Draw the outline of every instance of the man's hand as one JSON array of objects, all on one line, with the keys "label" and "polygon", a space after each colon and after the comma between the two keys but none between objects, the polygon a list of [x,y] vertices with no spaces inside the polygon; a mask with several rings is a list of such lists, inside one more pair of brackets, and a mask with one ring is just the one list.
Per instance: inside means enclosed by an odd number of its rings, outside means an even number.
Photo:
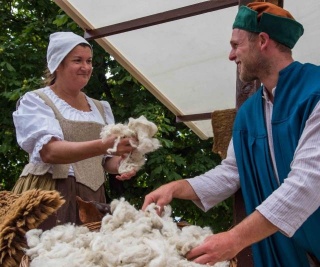
[{"label": "man's hand", "polygon": [[225,260],[230,260],[236,256],[241,250],[237,243],[236,237],[231,236],[233,235],[229,232],[224,232],[212,235],[206,238],[204,242],[200,245],[190,250],[186,256],[188,260],[193,261],[200,264],[204,264],[213,265],[218,262],[227,261]]},{"label": "man's hand", "polygon": [[173,198],[189,200],[198,200],[198,198],[188,181],[182,179],[163,185],[154,191],[145,196],[145,200],[141,210],[145,210],[148,205],[152,203],[154,203],[161,208],[158,210],[158,214],[161,215],[164,209],[164,206],[168,205],[172,200]]},{"label": "man's hand", "polygon": [[192,249],[186,256],[188,260],[192,260],[197,263],[205,264],[209,263],[211,265],[221,261],[230,260],[236,256],[240,251],[252,244],[258,242],[271,235],[277,232],[279,229],[269,221],[258,211],[254,211],[254,212],[237,225],[228,231],[212,235],[205,239],[205,241],[200,245]]},{"label": "man's hand", "polygon": [[145,210],[149,204],[154,203],[160,208],[157,210],[158,215],[161,215],[164,209],[164,206],[168,205],[172,200],[173,199],[172,195],[172,191],[171,186],[172,188],[172,183],[170,183],[160,187],[154,191],[145,196],[145,199],[142,208],[142,210]]}]

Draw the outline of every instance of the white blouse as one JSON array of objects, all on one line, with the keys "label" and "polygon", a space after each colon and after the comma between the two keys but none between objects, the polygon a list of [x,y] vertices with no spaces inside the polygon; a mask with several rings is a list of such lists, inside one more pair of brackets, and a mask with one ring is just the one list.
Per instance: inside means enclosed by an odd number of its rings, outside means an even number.
[{"label": "white blouse", "polygon": [[[17,141],[20,147],[30,155],[29,163],[38,163],[42,162],[39,152],[45,144],[46,144],[54,137],[60,140],[64,140],[63,133],[58,121],[55,117],[53,110],[45,104],[45,102],[35,93],[31,91],[26,93],[18,102],[17,109],[13,114],[13,119],[16,130]],[[91,111],[87,112],[81,111],[71,107],[68,103],[61,99],[48,86],[41,89],[53,102],[65,119],[76,121],[87,121],[105,124],[104,120],[92,99],[86,96]],[[109,124],[114,124],[114,117],[110,105],[107,101],[101,101],[104,109],[106,122]]]}]

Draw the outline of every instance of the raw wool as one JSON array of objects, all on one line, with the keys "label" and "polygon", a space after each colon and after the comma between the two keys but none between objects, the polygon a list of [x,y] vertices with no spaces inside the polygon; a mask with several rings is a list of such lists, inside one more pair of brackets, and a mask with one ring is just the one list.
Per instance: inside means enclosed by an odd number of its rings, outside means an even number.
[{"label": "raw wool", "polygon": [[117,151],[117,147],[119,143],[121,138],[128,137],[135,137],[138,141],[130,144],[136,148],[133,152],[127,155],[121,162],[118,170],[120,174],[128,172],[132,170],[138,171],[145,163],[145,154],[152,152],[159,148],[161,146],[159,140],[152,137],[158,132],[157,126],[152,122],[147,120],[144,116],[140,116],[138,119],[130,118],[128,124],[112,124],[104,126],[100,134],[103,142],[111,135],[116,135],[117,137],[112,148],[108,149],[107,153],[111,154]]},{"label": "raw wool", "polygon": [[[119,200],[113,200],[111,204],[111,209],[112,215],[108,214],[102,219],[100,231],[96,232],[89,231],[88,227],[82,226],[76,226],[68,224],[57,226],[50,230],[43,232],[37,229],[27,232],[26,236],[29,248],[25,251],[31,260],[30,267],[54,267],[58,266],[65,267],[78,267],[82,266],[93,267],[103,266],[110,267],[117,267],[121,266],[132,267],[188,267],[205,266],[188,261],[184,256],[190,249],[202,243],[205,238],[213,233],[207,226],[203,228],[196,226],[186,226],[181,229],[178,227],[171,217],[171,211],[170,206],[166,208],[162,217],[157,215],[155,204],[149,205],[145,211],[135,209],[135,208],[122,198]],[[229,267],[229,262],[221,262],[213,266],[217,267]]]}]

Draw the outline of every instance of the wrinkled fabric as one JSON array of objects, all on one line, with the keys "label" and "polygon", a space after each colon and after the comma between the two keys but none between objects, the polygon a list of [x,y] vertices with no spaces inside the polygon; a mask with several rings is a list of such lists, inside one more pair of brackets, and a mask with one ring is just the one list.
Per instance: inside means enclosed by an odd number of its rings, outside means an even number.
[{"label": "wrinkled fabric", "polygon": [[82,37],[71,32],[58,32],[51,34],[49,39],[50,39],[47,51],[47,62],[48,68],[51,74],[56,70],[59,65],[69,52],[76,46],[82,43],[89,45],[92,49],[91,45]]}]

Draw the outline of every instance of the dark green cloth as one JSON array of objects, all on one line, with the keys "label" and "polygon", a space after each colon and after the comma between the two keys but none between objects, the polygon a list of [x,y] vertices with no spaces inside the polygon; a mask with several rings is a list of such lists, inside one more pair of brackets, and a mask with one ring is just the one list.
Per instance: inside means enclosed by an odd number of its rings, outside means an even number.
[{"label": "dark green cloth", "polygon": [[303,26],[299,23],[293,19],[280,16],[265,12],[260,15],[258,12],[246,6],[241,6],[238,11],[237,15],[233,24],[233,29],[236,28],[256,33],[264,32],[268,34],[270,38],[292,49],[298,40],[304,32]]}]

